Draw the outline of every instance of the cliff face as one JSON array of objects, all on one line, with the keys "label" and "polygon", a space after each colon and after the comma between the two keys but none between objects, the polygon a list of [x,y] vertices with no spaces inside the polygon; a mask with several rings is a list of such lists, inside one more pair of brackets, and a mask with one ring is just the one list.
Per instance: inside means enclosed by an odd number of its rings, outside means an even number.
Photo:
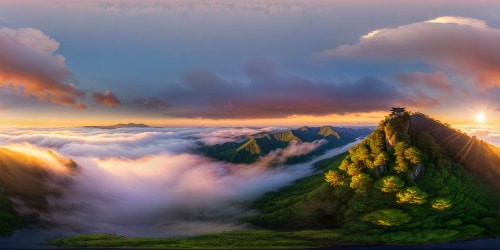
[{"label": "cliff face", "polygon": [[500,158],[499,149],[485,142],[442,124],[437,121],[425,116],[421,114],[415,114],[411,116],[411,133],[412,137],[417,137],[422,133],[426,131],[430,133],[451,158],[455,161],[463,165],[468,172],[483,182],[493,187],[497,190],[500,190]]}]

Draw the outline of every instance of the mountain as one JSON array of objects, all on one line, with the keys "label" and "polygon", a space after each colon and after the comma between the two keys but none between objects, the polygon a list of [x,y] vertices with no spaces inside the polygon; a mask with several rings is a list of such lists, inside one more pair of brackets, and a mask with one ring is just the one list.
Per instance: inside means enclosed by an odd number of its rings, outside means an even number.
[{"label": "mountain", "polygon": [[[21,227],[26,220],[36,220],[37,212],[45,210],[48,204],[47,197],[60,195],[65,185],[69,183],[70,177],[76,170],[76,162],[64,158],[51,151],[39,151],[28,146],[23,146],[29,151],[25,152],[16,149],[4,148],[0,148],[0,236],[10,235],[15,229]],[[22,218],[14,209],[13,199],[17,207],[21,207],[24,214]]]},{"label": "mountain", "polygon": [[[225,231],[221,233],[183,238],[157,239],[129,238],[112,235],[82,235],[49,241],[54,245],[65,247],[127,247],[132,245],[137,247],[213,249],[217,248],[234,249],[269,249],[277,246],[289,249],[322,248],[346,245],[373,244],[418,244],[441,243],[466,239],[493,237],[500,235],[499,192],[497,180],[500,166],[498,149],[484,142],[463,133],[422,114],[405,113],[388,116],[367,138],[344,154],[314,163],[318,173],[299,180],[277,191],[266,193],[255,201],[251,207],[257,214],[242,220],[251,224],[258,230]],[[275,136],[269,134],[255,135],[241,144],[221,144],[228,150],[238,146],[256,154],[265,152],[258,139],[262,137],[281,142],[303,138],[310,128],[305,127],[294,130],[281,132]],[[336,138],[334,131],[342,138],[347,131],[326,128],[317,130]],[[319,138],[318,133],[311,133],[310,137]],[[429,247],[441,248],[440,244]]]},{"label": "mountain", "polygon": [[127,128],[152,128],[149,126],[144,124],[138,123],[140,124],[134,123],[129,123],[127,124],[119,124],[104,126],[84,126],[85,128],[89,128],[106,129],[110,129]]},{"label": "mountain", "polygon": [[419,113],[412,116],[410,121],[412,129],[411,131],[412,135],[416,136],[422,133],[430,133],[437,143],[445,149],[447,154],[455,161],[463,165],[468,172],[478,179],[500,191],[500,149],[474,137],[471,137],[466,134],[461,132]]},{"label": "mountain", "polygon": [[372,131],[365,128],[361,129],[345,128],[336,128],[329,126],[324,126],[320,127],[306,127],[270,133],[265,132],[256,134],[240,142],[231,142],[215,145],[201,146],[200,151],[212,158],[224,161],[236,163],[252,163],[273,152],[277,152],[293,145],[298,149],[303,145],[303,150],[296,150],[302,154],[290,155],[285,162],[287,164],[305,161],[316,155],[322,154],[329,149],[347,144],[360,137],[365,136]]},{"label": "mountain", "polygon": [[351,148],[343,160],[325,160],[319,164],[322,173],[302,179],[278,191],[267,193],[256,201],[253,206],[260,214],[247,218],[247,222],[259,227],[282,230],[313,229],[334,229],[342,235],[341,239],[353,242],[378,243],[418,243],[441,242],[468,238],[491,237],[500,234],[499,195],[499,186],[500,156],[497,148],[419,113],[413,114],[405,113],[388,117],[380,123],[379,127],[362,142]]}]

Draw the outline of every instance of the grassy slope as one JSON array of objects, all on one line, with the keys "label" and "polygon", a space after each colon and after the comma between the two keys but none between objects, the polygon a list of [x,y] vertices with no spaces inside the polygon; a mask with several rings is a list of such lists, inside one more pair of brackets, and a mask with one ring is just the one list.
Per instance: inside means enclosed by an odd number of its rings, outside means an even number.
[{"label": "grassy slope", "polygon": [[[347,152],[338,156],[323,160],[319,162],[315,163],[315,167],[319,170],[317,174],[295,181],[294,183],[279,190],[280,191],[266,193],[254,203],[253,208],[258,210],[262,213],[252,218],[245,219],[249,222],[258,226],[263,226],[267,228],[304,228],[311,224],[299,215],[305,210],[303,201],[323,191],[327,186],[324,180],[324,173],[331,169],[338,169],[338,167],[347,154]],[[319,221],[326,222],[328,218],[318,218]],[[323,200],[316,205],[320,205],[325,202]],[[307,222],[306,226],[300,222]]]},{"label": "grassy slope", "polygon": [[[369,233],[364,232],[354,233],[346,229],[328,229],[283,231],[261,230],[234,231],[184,238],[129,238],[110,235],[82,235],[61,239],[54,239],[49,241],[52,245],[66,247],[88,247],[149,248],[177,249],[181,248],[204,249],[271,249],[275,248],[298,249],[309,247],[321,247],[350,244],[373,244],[378,243],[397,244],[441,243],[456,240],[479,237],[485,237],[483,230],[476,225],[461,225],[451,228],[397,231],[387,232],[373,231]],[[256,202],[254,207],[264,213],[260,216],[279,218],[281,213],[286,214],[287,208],[301,205],[305,199],[309,201],[305,196],[324,184],[324,172],[331,169],[337,169],[346,154],[345,154],[318,162],[315,166],[322,172],[297,181],[290,185],[276,192],[267,193]],[[250,219],[254,222],[263,218],[258,216]]]},{"label": "grassy slope", "polygon": [[0,192],[0,237],[2,237],[10,235],[17,229],[23,226],[24,224],[23,222],[16,214],[9,199],[2,194]]},{"label": "grassy slope", "polygon": [[241,231],[233,231],[186,238],[129,238],[106,234],[79,235],[68,238],[49,240],[49,243],[55,246],[77,248],[145,248],[168,249],[298,249],[324,247],[359,244],[410,244],[431,243],[443,243],[452,240],[457,240],[469,238],[474,235],[468,232],[469,228],[463,227],[461,231],[444,229],[424,230],[400,232],[378,235],[376,238],[369,235],[356,235],[350,234],[342,230],[311,230],[289,231],[253,230]]},{"label": "grassy slope", "polygon": [[[377,188],[370,187],[365,194],[359,194],[347,185],[332,187],[324,181],[324,172],[330,170],[342,171],[339,166],[346,154],[319,162],[316,167],[321,170],[318,174],[302,179],[276,192],[267,193],[255,202],[254,207],[262,213],[246,220],[261,227],[276,229],[276,231],[263,231],[259,230],[228,232],[188,238],[166,239],[139,239],[97,235],[90,235],[50,241],[53,245],[72,247],[150,247],[173,248],[296,248],[329,246],[353,243],[417,244],[446,242],[463,239],[493,237],[500,234],[500,217],[497,212],[498,198],[496,193],[478,181],[462,166],[453,161],[444,153],[444,149],[428,134],[414,133],[411,137],[402,135],[398,126],[394,126],[388,130],[380,129],[378,140],[376,134],[350,152],[351,161],[355,155],[365,156],[364,151],[381,144],[380,136],[389,131],[395,141],[404,140],[421,149],[425,171],[415,180],[409,177],[408,172],[398,173],[394,172],[395,163],[392,155],[388,163],[389,168],[384,175],[396,175],[405,181],[405,187],[416,186],[428,193],[428,202],[420,205],[396,203],[395,193],[383,193]],[[389,208],[395,209],[409,216],[411,220],[402,224],[383,226],[373,224],[363,219],[369,213]],[[451,200],[452,208],[440,211],[431,208],[432,199],[441,197]],[[375,179],[382,178],[371,169],[364,167],[363,171]],[[362,160],[372,162],[372,158]],[[345,182],[351,182],[349,177]]]}]

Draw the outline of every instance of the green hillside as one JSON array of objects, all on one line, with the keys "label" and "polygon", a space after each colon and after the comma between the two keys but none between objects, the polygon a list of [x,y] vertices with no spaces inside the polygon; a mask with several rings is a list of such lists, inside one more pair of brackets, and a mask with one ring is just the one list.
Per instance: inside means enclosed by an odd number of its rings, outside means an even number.
[{"label": "green hillside", "polygon": [[[497,211],[499,202],[498,193],[486,178],[479,178],[482,174],[475,171],[494,171],[486,166],[480,166],[466,168],[455,160],[456,155],[449,156],[448,144],[440,144],[425,127],[412,127],[417,118],[421,124],[423,119],[437,122],[420,114],[411,115],[407,113],[381,122],[379,127],[361,143],[351,149],[341,164],[331,164],[323,177],[323,181],[318,183],[319,176],[312,176],[301,180],[277,192],[268,193],[255,202],[254,207],[262,213],[247,220],[260,227],[275,229],[317,229],[338,228],[360,237],[382,242],[387,233],[393,234],[402,232],[437,229],[452,230],[449,238],[454,239],[460,235],[464,237],[484,237],[500,233],[500,219]],[[492,157],[481,161],[493,160],[498,171],[500,162]],[[483,152],[484,157],[488,157],[492,152]],[[468,146],[474,139],[469,137],[469,141]],[[479,149],[469,149],[473,153]],[[469,157],[464,154],[461,158]]]},{"label": "green hillside", "polygon": [[240,142],[230,142],[218,145],[202,146],[200,151],[212,158],[224,161],[236,163],[251,163],[256,162],[259,158],[268,154],[274,150],[286,148],[292,143],[309,143],[321,140],[324,140],[324,143],[310,153],[290,158],[286,163],[290,164],[309,160],[312,157],[323,153],[327,150],[336,147],[344,145],[353,141],[360,136],[366,136],[371,131],[367,129],[335,128],[327,125],[322,127],[303,127],[293,130],[289,130],[271,133],[261,133],[253,135],[249,138]]},{"label": "green hillside", "polygon": [[[377,129],[358,145],[351,148],[348,153],[315,163],[317,174],[301,179],[277,191],[267,193],[255,201],[252,207],[258,214],[243,220],[262,230],[252,230],[228,232],[176,239],[145,239],[116,237],[111,235],[84,235],[50,241],[53,245],[69,247],[137,247],[229,249],[264,249],[278,248],[297,249],[358,244],[416,244],[441,243],[459,240],[494,237],[500,236],[499,187],[492,180],[500,167],[498,149],[440,123],[424,115],[406,113],[383,120]],[[445,133],[457,137],[450,140],[442,137]],[[310,128],[301,128],[297,131],[308,131]]]}]

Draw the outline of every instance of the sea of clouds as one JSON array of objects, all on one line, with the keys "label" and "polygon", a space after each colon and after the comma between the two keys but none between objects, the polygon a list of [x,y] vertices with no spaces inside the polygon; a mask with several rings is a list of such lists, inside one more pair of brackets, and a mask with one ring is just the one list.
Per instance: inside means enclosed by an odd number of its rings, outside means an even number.
[{"label": "sea of clouds", "polygon": [[[49,159],[54,156],[46,151],[50,149],[61,156],[75,161],[78,167],[77,174],[56,173],[72,180],[63,188],[62,195],[47,197],[50,208],[45,211],[38,211],[45,233],[52,231],[57,235],[69,235],[79,233],[110,233],[127,236],[186,236],[226,230],[247,228],[248,225],[240,223],[238,219],[255,213],[248,208],[252,201],[264,193],[279,188],[314,172],[311,162],[287,166],[269,167],[283,162],[290,156],[306,154],[321,145],[323,141],[308,143],[294,143],[287,148],[274,151],[253,164],[233,164],[210,159],[196,151],[200,144],[213,144],[241,140],[251,134],[279,130],[284,128],[124,128],[111,130],[92,128],[62,128],[38,129],[0,129],[0,146],[26,154]],[[343,147],[331,150],[315,160],[327,158],[347,151],[355,142]],[[22,206],[17,208],[23,212]]]},{"label": "sea of clouds", "polygon": [[483,125],[485,126],[478,125],[480,126],[459,126],[458,128],[460,129],[471,136],[475,136],[478,138],[498,147],[500,147],[500,127],[488,125]]}]

